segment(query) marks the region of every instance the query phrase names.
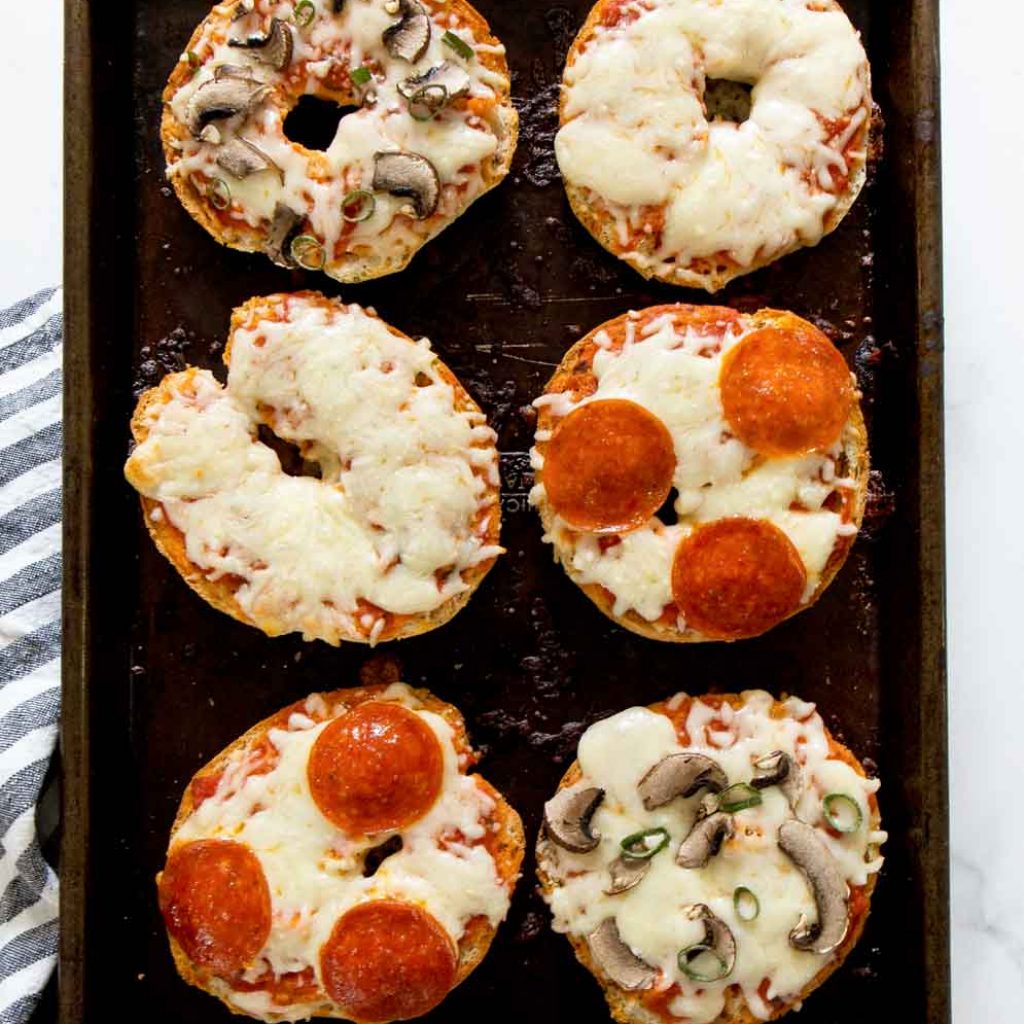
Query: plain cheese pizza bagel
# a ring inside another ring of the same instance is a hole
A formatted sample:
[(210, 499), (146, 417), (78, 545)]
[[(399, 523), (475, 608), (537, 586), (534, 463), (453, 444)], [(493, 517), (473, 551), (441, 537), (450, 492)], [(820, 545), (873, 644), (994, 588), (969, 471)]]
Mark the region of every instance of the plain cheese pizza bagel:
[(835, 0), (599, 0), (569, 51), (563, 82), (556, 153), (573, 211), (599, 242), (645, 276), (711, 291), (802, 246), (813, 245), (839, 224), (863, 186), (871, 115), (870, 69), (858, 35)]
[[(320, 270), (347, 283), (402, 270), (417, 250), (508, 174), (519, 123), (510, 99), (509, 73), (502, 46), (490, 33), (487, 22), (464, 0), (244, 0), (218, 5), (196, 29), (165, 89), (162, 134), (168, 174), (185, 209), (219, 242), (244, 251), (264, 251), (278, 264)], [(313, 150), (286, 138), (285, 118), (305, 94), (346, 107), (327, 150)]]
[[(131, 425), (136, 445), (126, 464), (126, 478), (140, 492), (146, 526), (157, 545), (191, 587), (215, 607), (273, 636), (294, 631), (335, 644), (344, 641), (375, 642), (418, 634), (448, 621), (464, 604), (503, 549), (499, 547), (499, 470), (494, 435), (483, 414), (425, 340), (413, 341), (366, 310), (307, 292), (252, 299), (234, 311), (224, 360), (229, 368), (226, 387), (207, 370), (192, 368), (171, 375), (141, 397)], [(286, 473), (277, 449), (266, 443), (275, 437), (301, 452), (300, 465)]]
[(648, 708), (634, 707), (592, 725), (581, 737), (577, 758), (546, 807), (537, 851), (538, 873), (558, 931), (567, 935), (581, 961), (601, 983), (614, 1018), (623, 1023), (748, 1024), (777, 1017), (799, 1003), (841, 964), (862, 933), (882, 858), (877, 779), (868, 779), (856, 758), (830, 735), (813, 705), (794, 698), (778, 701), (762, 690), (735, 695), (692, 697), (682, 694)]
[(422, 690), (395, 683), (311, 695), (256, 725), (198, 772), (186, 790), (173, 826), (165, 866), (157, 878), (159, 902), (177, 967), (184, 979), (221, 999), (231, 1010), (269, 1022), (327, 1016), (366, 1022), (400, 1021), (426, 1013), (479, 964), (506, 914), (523, 855), (524, 841), (519, 816), (484, 779), (466, 772), (476, 761), (459, 711)]
[(571, 348), (535, 406), (539, 409), (532, 459), (536, 482), (529, 499), (539, 508), (547, 540), (569, 575), (605, 613), (627, 628), (651, 638), (674, 641), (729, 640), (758, 635), (815, 601), (841, 566), (862, 518), (869, 474), (866, 435), (855, 383), (840, 353), (820, 330), (793, 314), (768, 310), (746, 315), (727, 308), (675, 304), (625, 314), (594, 330)]

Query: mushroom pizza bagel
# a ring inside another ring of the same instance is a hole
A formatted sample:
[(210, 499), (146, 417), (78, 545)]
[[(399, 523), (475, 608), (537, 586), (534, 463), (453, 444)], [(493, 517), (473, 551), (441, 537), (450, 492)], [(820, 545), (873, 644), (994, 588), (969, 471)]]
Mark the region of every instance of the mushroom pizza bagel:
[(819, 329), (791, 313), (765, 309), (750, 315), (726, 308), (675, 304), (625, 314), (592, 331), (569, 350), (541, 397), (532, 459), (536, 482), (531, 495), (558, 561), (601, 610), (623, 626), (651, 638), (672, 641), (730, 640), (758, 635), (817, 600), (842, 564), (862, 519), (868, 483), (867, 439), (855, 382), (840, 353)]
[(424, 339), (414, 341), (362, 308), (307, 292), (254, 298), (234, 311), (224, 359), (229, 373), (224, 386), (209, 371), (193, 367), (168, 376), (141, 397), (131, 424), (136, 445), (125, 466), (126, 477), (141, 495), (145, 523), (156, 544), (192, 588), (216, 608), (273, 636), (298, 630), (309, 640), (375, 642), (423, 633), (449, 620), (466, 602), (503, 549), (498, 544), (500, 523), (498, 462), (494, 434), (481, 411)]
[(598, 0), (570, 49), (563, 78), (556, 154), (572, 208), (585, 227), (605, 247), (645, 276), (711, 291), (802, 246), (813, 245), (840, 223), (864, 185), (872, 107), (869, 66), (857, 32), (834, 0)]
[(159, 901), (176, 966), (185, 980), (219, 998), (233, 1011), (269, 1022), (321, 1016), (379, 1023), (419, 1016), (434, 1007), (480, 963), (507, 912), (525, 844), (519, 817), (491, 785), (467, 771), (476, 761), (459, 711), (426, 692), (395, 683), (311, 695), (253, 727), (197, 773), (186, 790), (173, 826), (165, 866), (157, 878)]
[(648, 708), (634, 707), (592, 725), (581, 737), (576, 760), (545, 807), (543, 830), (537, 845), (538, 875), (557, 930), (567, 935), (578, 958), (600, 982), (614, 1018), (624, 1024), (746, 1024), (775, 1018), (797, 1006), (841, 964), (862, 933), (881, 860), (878, 848), (884, 841), (876, 795), (879, 780), (869, 779), (853, 754), (830, 735), (814, 706), (792, 697), (779, 701), (762, 690), (735, 695), (677, 696)]
[[(278, 264), (323, 271), (337, 280), (351, 283), (401, 270), (418, 250), (509, 172), (519, 122), (510, 98), (509, 72), (502, 47), (479, 12), (463, 0), (239, 0), (216, 5), (195, 31), (166, 85), (161, 133), (169, 177), (185, 209), (218, 241), (236, 249), (265, 252)], [(286, 137), (286, 117), (304, 95), (347, 107), (326, 150), (311, 149)]]

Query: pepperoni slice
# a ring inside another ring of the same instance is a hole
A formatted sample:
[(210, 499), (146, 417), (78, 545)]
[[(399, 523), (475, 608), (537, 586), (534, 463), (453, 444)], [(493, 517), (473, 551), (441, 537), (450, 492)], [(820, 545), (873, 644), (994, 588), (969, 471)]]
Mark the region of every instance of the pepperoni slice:
[(308, 779), (312, 797), (323, 814), (338, 827), (352, 833), (372, 833), (403, 827), (421, 818), (435, 802), (441, 790), (443, 777), (443, 754), (438, 738), (422, 718), (401, 704), (369, 701), (352, 709), (329, 724), (315, 741), (308, 761)]
[(767, 456), (792, 455), (825, 449), (838, 440), (855, 398), (848, 368), (840, 353), (820, 330), (794, 317), (783, 327), (766, 327), (750, 334), (725, 355), (719, 382), (725, 418), (736, 436), (746, 445)]
[(794, 545), (780, 529), (768, 521), (738, 517), (724, 519), (699, 526), (680, 542), (674, 557), (671, 579), (673, 598), (688, 626), (716, 639), (732, 639), (754, 636), (764, 632), (796, 610), (801, 604), (806, 582), (806, 570)]
[(158, 883), (159, 906), (169, 931), (191, 961), (217, 975), (228, 976), (248, 966), (266, 943), (271, 925), (271, 905), (269, 888), (257, 856), (246, 846), (236, 841), (213, 839), (188, 842), (173, 849)]
[(552, 509), (571, 527), (590, 532), (621, 532), (644, 526), (665, 501), (672, 486), (676, 462), (672, 437), (662, 421), (640, 405), (622, 398), (592, 401), (575, 408), (558, 424), (544, 453), (544, 464), (541, 477)]
[(394, 900), (376, 900), (357, 905), (339, 918), (320, 953), (321, 977), (327, 992), (353, 1019), (369, 1022), (403, 1020), (424, 1014), (441, 1002), (454, 984), (457, 966), (457, 952), (454, 942), (435, 918), (420, 907)]

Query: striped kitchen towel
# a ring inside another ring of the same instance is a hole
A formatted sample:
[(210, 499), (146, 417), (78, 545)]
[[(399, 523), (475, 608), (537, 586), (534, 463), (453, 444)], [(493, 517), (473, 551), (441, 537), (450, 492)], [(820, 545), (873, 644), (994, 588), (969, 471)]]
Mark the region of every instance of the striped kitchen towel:
[(55, 965), (57, 942), (57, 878), (41, 856), (36, 833), (36, 805), (56, 741), (60, 703), (60, 670), (62, 325), (61, 290), (51, 288), (0, 312), (0, 1024), (19, 1024), (29, 1017)]

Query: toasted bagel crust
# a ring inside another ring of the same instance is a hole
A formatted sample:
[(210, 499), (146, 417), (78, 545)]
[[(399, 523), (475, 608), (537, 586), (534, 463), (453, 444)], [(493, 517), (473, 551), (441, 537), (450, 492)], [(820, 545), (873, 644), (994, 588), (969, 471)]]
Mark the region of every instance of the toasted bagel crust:
[[(520, 817), (495, 788), (479, 776), (475, 776), (477, 783), (496, 803), (492, 817), (493, 837), (488, 843), (500, 881), (510, 892), (517, 881), (525, 847), (525, 838)], [(207, 776), (217, 776), (230, 762), (232, 756), (245, 747), (262, 742), (272, 728), (279, 727), (294, 711), (303, 712), (304, 699), (277, 712), (253, 726), (200, 769), (186, 787), (171, 829), (171, 839), (194, 810), (193, 784)], [(458, 964), (455, 985), (461, 983), (482, 961), (497, 931), (484, 917), (471, 919), (458, 943)], [(456, 707), (440, 700), (426, 689), (412, 689), (411, 693), (420, 701), (422, 709), (438, 715), (452, 728), (455, 749), (468, 756), (472, 765), (477, 756), (470, 746), (462, 714)], [(210, 975), (192, 963), (174, 937), (168, 932), (170, 948), (179, 975), (188, 983), (220, 999), (232, 1013), (247, 1017), (214, 990)], [(384, 699), (388, 686), (381, 684), (331, 691), (320, 695), (330, 708), (348, 710), (365, 702)], [(312, 1016), (327, 1017), (327, 1013), (317, 1013)], [(155, 879), (158, 885), (162, 873), (158, 873)]]

